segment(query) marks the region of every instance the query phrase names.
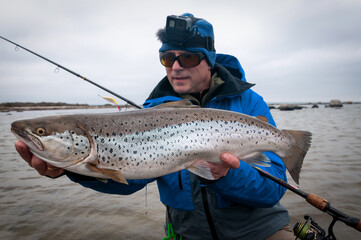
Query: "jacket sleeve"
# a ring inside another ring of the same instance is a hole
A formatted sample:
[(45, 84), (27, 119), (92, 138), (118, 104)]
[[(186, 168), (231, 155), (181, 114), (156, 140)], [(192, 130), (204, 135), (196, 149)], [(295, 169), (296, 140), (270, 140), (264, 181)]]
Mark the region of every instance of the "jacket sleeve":
[(95, 178), (81, 175), (70, 172), (66, 172), (66, 174), (70, 180), (71, 180), (83, 186), (103, 193), (114, 194), (128, 195), (140, 190), (144, 187), (149, 183), (155, 180), (155, 179), (132, 180), (126, 180), (128, 181), (128, 185), (116, 182), (110, 179), (105, 182), (98, 180)]
[[(227, 176), (208, 186), (214, 189), (218, 193), (220, 197), (232, 202), (236, 202), (245, 205), (253, 207), (270, 207), (277, 203), (282, 197), (286, 191), (286, 189), (269, 179), (260, 175), (252, 166), (240, 160), (241, 166), (237, 169), (230, 169)], [(275, 123), (267, 105), (263, 100), (263, 98), (251, 90), (247, 90), (242, 94), (241, 109), (237, 110), (252, 116), (258, 116), (263, 115), (268, 119), (269, 123), (275, 126)], [(282, 159), (272, 152), (265, 152), (264, 154), (271, 160), (271, 167), (266, 167), (258, 166), (274, 176), (283, 180), (287, 181), (285, 164), (284, 166)]]

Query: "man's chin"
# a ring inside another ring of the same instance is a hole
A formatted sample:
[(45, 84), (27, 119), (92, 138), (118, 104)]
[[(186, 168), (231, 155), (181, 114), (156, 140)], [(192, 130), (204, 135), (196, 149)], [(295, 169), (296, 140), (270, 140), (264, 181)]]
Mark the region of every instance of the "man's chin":
[(174, 85), (173, 88), (176, 93), (181, 94), (185, 94), (190, 92), (190, 91), (189, 87), (182, 85)]
[(181, 94), (186, 94), (190, 92), (188, 89), (175, 89), (177, 88), (174, 89), (176, 93)]

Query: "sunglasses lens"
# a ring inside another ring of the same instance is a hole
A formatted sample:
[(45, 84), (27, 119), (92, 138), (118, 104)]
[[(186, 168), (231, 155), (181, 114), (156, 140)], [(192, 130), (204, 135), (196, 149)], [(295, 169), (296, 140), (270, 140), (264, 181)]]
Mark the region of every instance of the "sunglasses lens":
[(173, 54), (162, 54), (160, 57), (161, 64), (166, 67), (172, 67), (175, 60), (175, 55)]
[(200, 62), (200, 55), (196, 54), (184, 54), (179, 56), (179, 60), (181, 64), (180, 65), (185, 68), (189, 68), (197, 66)]
[(205, 59), (204, 58), (204, 55), (196, 53), (184, 54), (182, 54), (176, 57), (173, 53), (165, 53), (160, 55), (160, 60), (162, 65), (166, 67), (172, 67), (175, 61), (178, 60), (180, 66), (184, 68), (191, 68), (196, 66), (200, 64), (201, 60)]

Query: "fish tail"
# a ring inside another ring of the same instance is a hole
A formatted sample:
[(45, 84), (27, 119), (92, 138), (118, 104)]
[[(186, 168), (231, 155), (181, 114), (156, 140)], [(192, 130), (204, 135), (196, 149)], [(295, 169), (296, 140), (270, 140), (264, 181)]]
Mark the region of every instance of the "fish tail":
[(282, 158), (285, 165), (294, 181), (298, 184), (299, 184), (299, 177), (303, 162), (305, 156), (311, 145), (312, 133), (306, 131), (286, 130), (282, 130), (282, 132), (283, 132), (290, 135), (293, 140), (291, 144), (293, 145), (288, 149), (288, 150), (283, 158)]

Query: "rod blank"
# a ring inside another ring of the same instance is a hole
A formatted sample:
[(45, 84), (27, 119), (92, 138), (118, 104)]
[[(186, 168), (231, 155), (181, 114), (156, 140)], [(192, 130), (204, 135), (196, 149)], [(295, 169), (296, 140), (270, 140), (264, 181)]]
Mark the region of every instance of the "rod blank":
[(2, 39), (14, 45), (18, 48), (20, 48), (35, 55), (40, 58), (53, 64), (59, 68), (60, 68), (84, 80), (113, 95), (124, 101), (133, 106), (139, 109), (143, 108), (128, 99), (119, 95), (112, 91), (86, 78), (86, 77), (79, 74), (55, 62), (37, 53), (18, 44), (8, 39), (1, 36), (0, 37)]

